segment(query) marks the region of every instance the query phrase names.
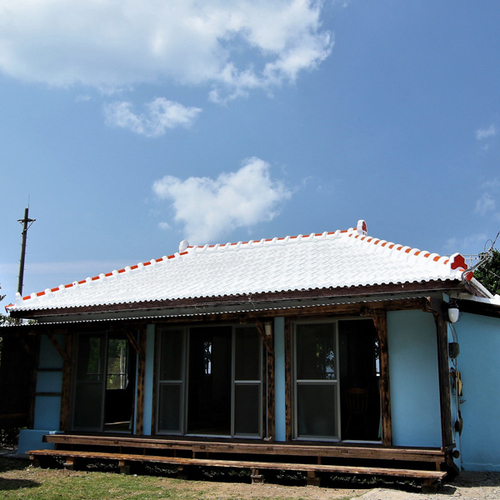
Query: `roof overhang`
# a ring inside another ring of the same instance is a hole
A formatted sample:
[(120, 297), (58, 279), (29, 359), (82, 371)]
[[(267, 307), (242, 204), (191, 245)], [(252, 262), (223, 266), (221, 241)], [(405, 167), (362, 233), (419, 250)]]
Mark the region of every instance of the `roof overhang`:
[(126, 303), (106, 304), (92, 306), (49, 309), (15, 309), (10, 312), (13, 318), (35, 319), (42, 323), (60, 323), (90, 321), (171, 317), (183, 317), (218, 314), (251, 313), (266, 311), (283, 311), (287, 310), (355, 303), (388, 302), (404, 299), (411, 300), (418, 298), (433, 296), (440, 296), (444, 293), (468, 293), (473, 295), (477, 293), (469, 283), (456, 280), (420, 282), (352, 287), (286, 291), (282, 292), (247, 294), (228, 296)]

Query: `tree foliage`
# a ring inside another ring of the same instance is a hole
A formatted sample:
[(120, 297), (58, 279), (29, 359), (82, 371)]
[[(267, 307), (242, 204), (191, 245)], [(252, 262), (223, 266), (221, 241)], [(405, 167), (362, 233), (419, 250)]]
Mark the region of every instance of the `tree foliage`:
[[(500, 294), (500, 252), (494, 248), (492, 259), (488, 262), (474, 271), (474, 277), (479, 281), (493, 294)], [(480, 253), (480, 258), (482, 255)]]

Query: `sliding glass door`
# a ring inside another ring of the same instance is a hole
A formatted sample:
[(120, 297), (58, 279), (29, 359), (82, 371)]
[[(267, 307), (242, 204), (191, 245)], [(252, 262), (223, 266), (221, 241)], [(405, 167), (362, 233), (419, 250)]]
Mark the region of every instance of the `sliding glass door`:
[(380, 442), (381, 438), (380, 387), (380, 364), (379, 341), (372, 319), (295, 322), (293, 330), (293, 367), (292, 380), (294, 437), (298, 439), (313, 440)]
[(162, 434), (182, 434), (208, 436), (239, 436), (260, 437), (262, 433), (262, 343), (256, 328), (244, 326), (213, 326), (172, 329), (165, 329), (160, 336), (158, 392), (157, 431)]
[(72, 430), (94, 431), (131, 432), (134, 407), (135, 373), (135, 356), (131, 355), (129, 342), (125, 336), (103, 333), (99, 334), (79, 335), (76, 352), (76, 371), (74, 379), (74, 394), (72, 410)]

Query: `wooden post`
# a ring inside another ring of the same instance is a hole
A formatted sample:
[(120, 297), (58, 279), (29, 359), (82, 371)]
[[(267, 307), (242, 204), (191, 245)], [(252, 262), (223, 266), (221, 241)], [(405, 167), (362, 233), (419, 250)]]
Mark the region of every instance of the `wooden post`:
[(34, 350), (33, 354), (30, 359), (31, 371), (31, 381), (29, 391), (29, 397), (30, 405), (27, 426), (29, 429), (33, 429), (34, 425), (35, 406), (36, 400), (36, 392), (37, 378), (38, 368), (40, 356), (40, 337), (38, 334), (34, 343)]
[(64, 340), (64, 345), (66, 356), (64, 357), (63, 372), (61, 403), (60, 418), (60, 431), (69, 432), (70, 428), (70, 401), (72, 380), (73, 336), (69, 333), (65, 333)]
[(391, 413), (390, 390), (389, 365), (389, 356), (387, 330), (387, 318), (385, 310), (373, 310), (372, 315), (379, 341), (380, 357), (380, 393), (382, 424), (382, 444), (385, 446), (392, 446), (392, 422)]
[(120, 472), (120, 474), (130, 475), (130, 465), (124, 460), (119, 460), (118, 464)]
[(311, 486), (319, 487), (320, 485), (320, 478), (316, 476), (316, 471), (307, 471), (307, 485), (308, 487)]
[(292, 362), (291, 356), (292, 357), (291, 349), (292, 337), (291, 333), (292, 327), (291, 319), (287, 317), (285, 320), (284, 336), (285, 352), (285, 410), (286, 432), (286, 441), (291, 441), (293, 433), (292, 432)]
[(137, 385), (136, 417), (136, 435), (143, 435), (144, 427), (144, 408), (145, 386), (145, 380), (146, 356), (145, 356), (147, 344), (147, 331), (145, 326), (140, 330), (139, 337), (139, 350), (140, 354), (138, 356), (138, 374), (136, 383)]
[[(275, 436), (275, 357), (268, 354), (267, 357), (267, 404), (268, 408), (267, 419), (267, 424), (268, 434), (267, 436), (269, 440), (274, 440)], [(274, 346), (274, 329), (270, 341)]]
[(252, 484), (262, 484), (265, 482), (264, 477), (264, 475), (260, 474), (259, 473), (259, 469), (253, 468), (252, 468), (251, 472), (251, 476)]
[(448, 345), (448, 330), (445, 315), (447, 311), (444, 301), (428, 300), (428, 307), (433, 314), (436, 325), (438, 360), (440, 400), (442, 437), (443, 448), (446, 449), (453, 446), (453, 437), (451, 417), (451, 391), (449, 362)]
[(74, 457), (66, 457), (66, 460), (63, 466), (65, 470), (75, 470), (76, 462), (76, 458)]

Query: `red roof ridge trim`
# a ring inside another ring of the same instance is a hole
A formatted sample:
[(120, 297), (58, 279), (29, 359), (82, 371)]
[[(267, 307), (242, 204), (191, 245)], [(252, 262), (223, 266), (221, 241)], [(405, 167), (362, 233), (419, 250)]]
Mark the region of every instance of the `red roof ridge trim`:
[[(360, 241), (377, 245), (381, 243), (381, 247), (386, 247), (390, 250), (404, 251), (404, 253), (413, 255), (414, 256), (420, 256), (423, 258), (428, 258), (432, 257), (432, 262), (438, 262), (442, 259), (446, 259), (442, 262), (445, 266), (451, 262), (451, 269), (464, 271), (468, 269), (468, 266), (465, 262), (465, 260), (462, 255), (458, 253), (449, 258), (447, 258), (438, 254), (431, 253), (427, 251), (422, 251), (416, 248), (408, 247), (402, 245), (379, 240), (372, 237), (363, 236), (352, 231), (348, 236), (356, 239), (360, 238)], [(349, 231), (340, 231), (344, 233)]]
[[(57, 287), (52, 288), (46, 290), (50, 290), (50, 292), (54, 293), (61, 290), (61, 286), (64, 289), (73, 287), (76, 284), (81, 285), (87, 283), (89, 278), (82, 280)], [(114, 274), (114, 272), (107, 272), (109, 273), (94, 276), (90, 278), (90, 281), (96, 281), (102, 279), (106, 277), (112, 277)], [(151, 265), (153, 261), (147, 261), (145, 262), (141, 262), (132, 266), (130, 266), (129, 270), (134, 270), (139, 268), (143, 266), (145, 267)], [(23, 301), (28, 300), (33, 298), (33, 295), (40, 297), (46, 295), (46, 291), (42, 291), (34, 294), (24, 296), (22, 298)], [(116, 271), (116, 274), (121, 274), (127, 272), (126, 268), (123, 268)], [(153, 259), (157, 263), (163, 261), (165, 257), (161, 257), (163, 258)], [(175, 254), (167, 256), (168, 259), (175, 258)], [(185, 255), (188, 253), (187, 251), (178, 255)]]

